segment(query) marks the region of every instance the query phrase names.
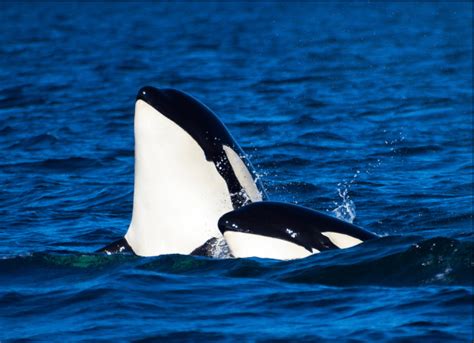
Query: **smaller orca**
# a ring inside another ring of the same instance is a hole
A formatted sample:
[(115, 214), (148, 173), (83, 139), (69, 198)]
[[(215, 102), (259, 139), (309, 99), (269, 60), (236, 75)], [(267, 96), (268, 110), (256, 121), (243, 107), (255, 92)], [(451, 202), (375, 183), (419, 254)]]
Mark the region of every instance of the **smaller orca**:
[(376, 235), (354, 225), (322, 213), (300, 206), (277, 202), (265, 201), (250, 204), (225, 214), (218, 220), (218, 226), (226, 241), (233, 256), (238, 257), (255, 257), (287, 260), (306, 257), (315, 253), (327, 250), (348, 248), (377, 237)]

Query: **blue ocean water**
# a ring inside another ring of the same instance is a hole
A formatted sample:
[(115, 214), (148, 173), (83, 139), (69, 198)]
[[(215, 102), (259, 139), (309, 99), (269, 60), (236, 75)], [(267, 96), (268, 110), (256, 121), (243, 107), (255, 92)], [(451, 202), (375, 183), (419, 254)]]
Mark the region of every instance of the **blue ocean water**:
[[(472, 45), (472, 3), (410, 3), (299, 4), (213, 3), (46, 4), (0, 3), (0, 242), (0, 340), (228, 341), (368, 341), (467, 342), (473, 340), (473, 274)], [(344, 218), (378, 234), (381, 238), (350, 249), (327, 252), (301, 260), (219, 259), (173, 255), (150, 258), (96, 255), (91, 252), (124, 235), (130, 221), (133, 191), (133, 111), (135, 94), (142, 85), (179, 88), (195, 96), (217, 112), (258, 169), (271, 199), (297, 203)]]

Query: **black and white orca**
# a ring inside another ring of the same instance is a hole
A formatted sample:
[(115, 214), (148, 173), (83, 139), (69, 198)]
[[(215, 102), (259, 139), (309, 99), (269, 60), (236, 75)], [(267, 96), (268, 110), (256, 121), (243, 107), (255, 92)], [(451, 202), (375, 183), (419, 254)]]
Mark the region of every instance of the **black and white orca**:
[(172, 89), (159, 89), (147, 86), (141, 89), (136, 97), (134, 127), (135, 141), (135, 178), (132, 220), (125, 237), (99, 250), (103, 252), (110, 253), (130, 251), (140, 256), (154, 256), (164, 254), (206, 254), (207, 247), (222, 236), (217, 225), (219, 218), (224, 214), (248, 204), (266, 199), (266, 194), (250, 162), (224, 125), (211, 110), (194, 98), (180, 91)]
[(377, 237), (377, 236), (356, 226), (325, 214), (300, 206), (285, 203), (266, 201), (264, 202), (253, 203), (225, 214), (219, 220), (218, 225), (233, 256), (238, 257), (255, 257), (288, 260), (289, 259), (303, 258), (327, 250), (348, 248)]

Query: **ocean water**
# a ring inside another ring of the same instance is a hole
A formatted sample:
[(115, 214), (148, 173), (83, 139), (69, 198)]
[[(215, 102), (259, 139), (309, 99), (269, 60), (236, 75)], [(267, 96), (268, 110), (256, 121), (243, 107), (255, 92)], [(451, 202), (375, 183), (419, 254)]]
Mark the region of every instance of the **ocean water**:
[[(367, 341), (468, 342), (473, 340), (473, 272), (472, 45), (472, 3), (361, 3), (355, 4), (291, 3), (71, 4), (0, 3), (0, 5), (0, 340), (88, 341), (288, 341), (363, 342)], [(133, 190), (133, 111), (135, 94), (142, 85), (178, 88), (195, 96), (216, 111), (257, 168), (271, 199), (299, 204), (330, 213), (379, 234), (381, 238), (347, 250), (331, 251), (293, 262), (256, 259), (219, 259), (174, 255), (147, 258), (97, 255), (93, 251), (124, 235), (131, 218)]]

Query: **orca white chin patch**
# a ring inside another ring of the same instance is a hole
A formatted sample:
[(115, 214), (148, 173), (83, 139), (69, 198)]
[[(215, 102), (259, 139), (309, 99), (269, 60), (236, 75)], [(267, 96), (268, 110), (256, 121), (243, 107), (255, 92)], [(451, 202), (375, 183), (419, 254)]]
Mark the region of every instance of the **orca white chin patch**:
[(256, 234), (231, 231), (224, 232), (224, 237), (233, 255), (240, 258), (254, 257), (274, 259), (287, 260), (302, 258), (309, 256), (315, 253), (319, 253), (319, 251), (315, 249), (311, 252), (303, 247), (292, 242), (267, 236), (263, 236)]
[(345, 234), (333, 232), (322, 232), (320, 233), (330, 239), (330, 241), (334, 244), (339, 248), (343, 249), (352, 247), (362, 243), (363, 241), (354, 237)]
[(222, 237), (217, 225), (218, 218), (223, 214), (233, 209), (226, 182), (217, 171), (214, 163), (207, 161), (204, 152), (197, 142), (182, 128), (143, 100), (137, 100), (135, 110), (135, 179), (133, 211), (131, 224), (125, 237), (129, 245), (138, 256), (152, 256), (177, 253), (188, 254), (212, 237)]

